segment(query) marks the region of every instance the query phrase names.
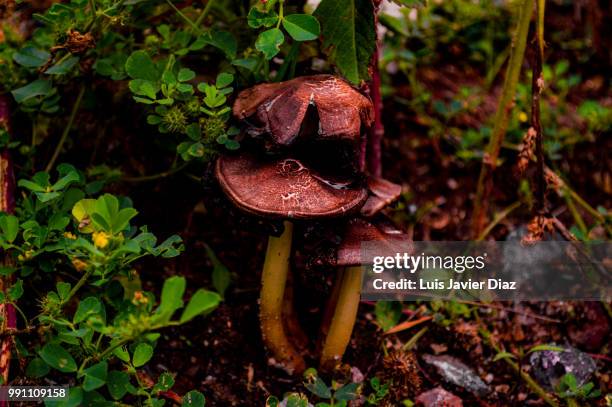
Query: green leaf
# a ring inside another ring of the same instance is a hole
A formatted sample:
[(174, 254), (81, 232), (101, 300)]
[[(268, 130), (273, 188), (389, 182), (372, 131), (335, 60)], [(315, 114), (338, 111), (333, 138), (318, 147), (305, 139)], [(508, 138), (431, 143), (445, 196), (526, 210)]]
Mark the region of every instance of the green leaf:
[(357, 397), (357, 392), (359, 384), (357, 383), (348, 383), (337, 390), (334, 394), (334, 399), (341, 401), (355, 400)]
[(284, 17), (282, 24), (285, 29), (295, 41), (305, 41), (317, 39), (320, 33), (320, 25), (317, 19), (311, 15), (303, 14), (292, 14)]
[(325, 399), (330, 399), (332, 395), (330, 388), (326, 384), (318, 375), (313, 378), (311, 382), (308, 382), (304, 384), (306, 388), (318, 397)]
[(51, 56), (49, 52), (42, 50), (36, 48), (31, 46), (27, 46), (19, 51), (13, 54), (13, 60), (19, 64), (25, 67), (32, 68), (38, 68), (44, 65), (48, 61)]
[(169, 390), (174, 385), (175, 381), (173, 375), (168, 372), (163, 372), (159, 377), (157, 382), (154, 386), (153, 390), (154, 392), (165, 391)]
[(192, 319), (198, 315), (208, 312), (217, 307), (222, 298), (215, 292), (199, 289), (192, 297), (187, 305), (180, 318), (180, 323), (185, 323)]
[(130, 386), (130, 379), (129, 375), (125, 372), (121, 371), (109, 371), (107, 378), (107, 386), (109, 393), (113, 399), (118, 400), (124, 397), (128, 390)]
[(39, 352), (40, 357), (50, 366), (61, 372), (67, 373), (76, 372), (77, 370), (77, 365), (70, 353), (60, 346), (53, 343), (48, 343)]
[(197, 391), (193, 390), (185, 394), (182, 400), (182, 407), (205, 407), (205, 398), (203, 394)]
[(88, 297), (80, 301), (76, 311), (73, 318), (73, 323), (77, 324), (86, 320), (91, 316), (100, 314), (102, 311), (102, 305), (99, 299), (95, 297)]
[(127, 363), (130, 362), (130, 356), (125, 346), (121, 346), (116, 348), (113, 352), (115, 356), (116, 356), (122, 361)]
[(52, 191), (59, 191), (64, 189), (74, 182), (76, 182), (80, 180), (79, 174), (75, 171), (70, 171), (64, 176), (59, 179), (56, 183), (51, 186)]
[(26, 369), (26, 375), (29, 377), (38, 378), (46, 376), (50, 370), (49, 365), (44, 362), (41, 358), (35, 357), (37, 358), (32, 359), (28, 365)]
[(8, 298), (13, 302), (18, 300), (22, 296), (24, 292), (23, 285), (23, 281), (19, 278), (8, 290)]
[(223, 72), (218, 75), (216, 79), (216, 83), (215, 83), (217, 88), (223, 88), (229, 85), (233, 82), (234, 78), (234, 75), (230, 73)]
[(498, 352), (493, 359), (493, 362), (495, 362), (502, 359), (514, 359), (518, 358), (513, 354), (508, 352)]
[(71, 284), (69, 283), (63, 282), (59, 282), (56, 284), (56, 288), (59, 298), (62, 300), (66, 299), (71, 289)]
[(160, 305), (156, 311), (156, 315), (158, 315), (162, 321), (169, 321), (175, 311), (183, 306), (183, 302), (182, 298), (186, 287), (186, 281), (184, 277), (174, 276), (167, 279), (164, 283), (162, 290)]
[(62, 75), (68, 73), (76, 64), (79, 60), (79, 57), (73, 56), (65, 60), (57, 63), (45, 71), (46, 74), (55, 75)]
[(178, 73), (178, 81), (183, 82), (188, 81), (192, 79), (196, 76), (195, 72), (189, 69), (183, 68), (181, 68)]
[[(82, 199), (77, 202), (73, 207), (71, 213), (80, 225), (85, 219), (90, 220), (91, 214), (95, 211), (96, 203), (96, 199)], [(91, 233), (95, 230), (93, 224), (85, 222), (82, 227), (79, 227), (79, 231), (83, 233)]]
[(530, 350), (526, 353), (528, 354), (539, 351), (546, 351), (561, 352), (565, 352), (565, 348), (553, 345), (541, 344), (543, 345), (537, 345), (529, 349)]
[(114, 219), (112, 226), (112, 233), (118, 233), (128, 228), (129, 226), (129, 221), (137, 215), (138, 211), (133, 208), (122, 208), (119, 212)]
[(45, 401), (45, 406), (52, 407), (79, 407), (85, 405), (83, 400), (84, 396), (83, 389), (80, 387), (70, 387), (68, 393), (68, 398), (56, 401), (50, 401), (52, 400)]
[(153, 347), (146, 343), (140, 343), (136, 348), (133, 355), (132, 359), (134, 367), (140, 367), (144, 365), (152, 358), (153, 354)]
[(53, 89), (50, 80), (38, 79), (24, 86), (17, 89), (12, 90), (11, 92), (13, 96), (18, 103), (23, 103), (35, 97), (42, 96), (46, 96), (50, 94)]
[(270, 60), (280, 51), (280, 47), (284, 41), (284, 36), (281, 30), (277, 28), (273, 28), (263, 32), (259, 34), (255, 43), (256, 49), (263, 53), (266, 59)]
[(369, 77), (368, 67), (376, 46), (376, 37), (373, 6), (371, 0), (322, 0), (314, 14), (321, 24), (321, 33), (323, 40), (323, 46), (333, 62), (350, 82), (357, 84)]
[(6, 215), (1, 217), (0, 218), (0, 228), (2, 231), (4, 238), (7, 242), (12, 243), (16, 238), (18, 234), (19, 228), (19, 222), (18, 218), (13, 215)]
[(151, 58), (147, 52), (142, 50), (139, 50), (132, 53), (126, 61), (125, 68), (126, 71), (129, 76), (134, 79), (142, 79), (155, 82), (160, 79), (160, 74)]
[(192, 123), (186, 127), (186, 133), (189, 138), (195, 141), (196, 141), (200, 140), (201, 136), (201, 129), (199, 124), (197, 123)]
[(375, 307), (375, 311), (376, 321), (383, 331), (386, 331), (398, 324), (402, 314), (402, 303), (395, 301), (377, 301)]
[(84, 370), (84, 374), (85, 378), (82, 386), (85, 391), (91, 391), (100, 388), (106, 384), (107, 376), (108, 365), (106, 361), (102, 361)]
[(426, 2), (426, 0), (392, 0), (392, 1), (401, 6), (412, 8), (425, 6)]
[(263, 12), (259, 10), (255, 7), (250, 9), (247, 17), (248, 25), (253, 28), (266, 27), (270, 27), (276, 24), (278, 20), (278, 16), (275, 11)]
[(233, 35), (229, 32), (225, 31), (216, 31), (216, 30), (205, 34), (199, 38), (196, 42), (200, 44), (202, 43), (209, 44), (219, 49), (225, 53), (228, 59), (232, 60), (236, 57), (237, 49), (237, 41)]
[[(231, 276), (229, 271), (221, 261), (217, 257), (213, 250), (207, 245), (205, 245), (205, 249), (208, 256), (213, 266), (212, 277), (213, 285), (219, 294), (224, 297), (225, 292), (231, 281)], [(230, 141), (229, 139), (226, 143)]]

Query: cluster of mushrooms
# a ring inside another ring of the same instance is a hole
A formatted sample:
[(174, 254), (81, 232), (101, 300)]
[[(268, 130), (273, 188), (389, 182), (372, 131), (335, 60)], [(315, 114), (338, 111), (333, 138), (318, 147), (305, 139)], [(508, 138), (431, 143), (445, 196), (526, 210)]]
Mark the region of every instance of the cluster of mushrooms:
[(306, 367), (304, 356), (304, 335), (292, 310), (292, 289), (287, 284), (290, 273), (294, 221), (318, 220), (325, 218), (346, 218), (343, 242), (337, 248), (335, 261), (329, 265), (337, 268), (337, 278), (321, 322), (320, 368), (329, 371), (340, 362), (349, 342), (355, 322), (360, 298), (362, 275), (360, 247), (362, 241), (384, 240), (386, 235), (400, 232), (373, 224), (371, 218), (400, 196), (401, 187), (383, 179), (364, 176), (363, 155), (367, 128), (373, 123), (374, 112), (371, 100), (340, 78), (330, 75), (315, 75), (296, 78), (285, 82), (261, 84), (239, 93), (232, 112), (245, 126), (246, 133), (258, 142), (255, 148), (242, 148), (237, 154), (220, 156), (216, 164), (215, 173), (223, 191), (238, 208), (256, 216), (283, 221), (284, 228), (280, 236), (269, 236), (263, 269), (260, 302), (260, 324), (264, 342), (271, 355), (271, 361), (290, 373), (300, 374)]

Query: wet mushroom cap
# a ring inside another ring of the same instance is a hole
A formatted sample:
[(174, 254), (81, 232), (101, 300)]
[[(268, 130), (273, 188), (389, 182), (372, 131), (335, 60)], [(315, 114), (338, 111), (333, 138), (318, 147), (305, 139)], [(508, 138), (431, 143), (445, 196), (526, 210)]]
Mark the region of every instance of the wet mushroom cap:
[(386, 224), (376, 225), (362, 219), (357, 218), (350, 221), (345, 232), (344, 238), (337, 250), (336, 266), (346, 267), (364, 264), (362, 251), (364, 242), (376, 242), (378, 247), (385, 247), (386, 251), (394, 252), (394, 247), (400, 247), (399, 245), (410, 240), (407, 235), (396, 229)]
[(307, 219), (342, 216), (359, 210), (367, 198), (367, 191), (360, 186), (355, 186), (351, 183), (340, 184), (329, 181), (308, 168), (296, 159), (287, 158), (268, 160), (247, 154), (236, 156), (222, 156), (217, 160), (215, 172), (222, 189), (237, 206), (247, 212), (264, 217)]
[(402, 187), (383, 178), (371, 176), (367, 180), (367, 184), (370, 194), (365, 204), (361, 209), (361, 214), (366, 217), (372, 217), (386, 207), (398, 199), (402, 191)]
[(313, 107), (319, 121), (315, 128), (317, 135), (305, 134), (317, 138), (345, 139), (356, 143), (359, 141), (361, 128), (371, 126), (374, 116), (372, 102), (343, 79), (330, 75), (314, 75), (299, 77), (285, 82), (261, 84), (245, 90), (239, 94), (233, 107), (233, 114), (240, 120), (252, 120), (253, 126), (249, 132), (254, 135), (268, 134), (274, 143), (285, 146), (292, 144), (299, 135), (307, 115), (309, 107)]

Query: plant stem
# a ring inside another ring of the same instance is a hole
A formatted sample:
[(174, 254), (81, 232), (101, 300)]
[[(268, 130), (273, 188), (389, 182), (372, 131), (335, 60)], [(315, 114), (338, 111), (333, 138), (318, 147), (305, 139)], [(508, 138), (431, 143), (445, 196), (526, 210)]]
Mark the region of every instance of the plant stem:
[[(556, 400), (550, 397), (550, 395), (526, 372), (521, 369), (519, 365), (508, 357), (504, 357), (503, 359), (525, 382), (530, 389), (535, 393), (545, 402), (552, 407), (560, 407)], [(486, 329), (482, 328), (480, 332), (486, 343), (498, 353), (501, 353), (501, 349), (491, 340), (490, 333)]]
[(532, 101), (531, 118), (532, 126), (536, 132), (535, 151), (537, 159), (536, 178), (536, 191), (535, 195), (536, 201), (535, 209), (538, 214), (543, 214), (547, 212), (547, 207), (545, 193), (546, 185), (544, 175), (544, 164), (543, 139), (540, 110), (540, 97), (543, 85), (542, 71), (543, 57), (543, 20), (543, 14), (544, 0), (536, 0), (536, 13), (537, 29), (535, 45), (536, 49), (534, 53), (535, 57), (534, 65), (532, 71)]
[(473, 213), (472, 218), (472, 236), (476, 237), (480, 235), (485, 225), (492, 184), (492, 174), (497, 165), (498, 158), (508, 125), (521, 67), (523, 60), (533, 7), (531, 0), (521, 0), (519, 7), (519, 17), (504, 83), (497, 110), (493, 119), (494, 126), (491, 137), (484, 156), (478, 181)]
[(71, 290), (63, 301), (62, 300), (61, 306), (65, 305), (87, 281), (92, 274), (94, 270), (94, 269), (90, 267), (83, 275)]
[(338, 302), (331, 323), (330, 328), (321, 353), (320, 366), (323, 371), (331, 371), (336, 364), (340, 362), (349, 343), (356, 319), (359, 304), (363, 271), (361, 266), (347, 267), (344, 273), (342, 283), (338, 298)]
[(72, 127), (76, 116), (76, 114), (79, 109), (86, 89), (84, 84), (82, 84), (70, 114), (68, 122), (62, 134), (59, 142), (54, 151), (52, 156), (45, 169), (48, 173), (53, 167), (60, 153)]
[(133, 183), (149, 181), (165, 178), (176, 173), (180, 171), (188, 166), (189, 162), (186, 162), (178, 166), (173, 166), (169, 169), (160, 173), (149, 175), (134, 177), (126, 177), (122, 178), (122, 181), (127, 182)]
[(262, 286), (260, 300), (260, 324), (264, 342), (274, 357), (275, 363), (279, 365), (290, 374), (301, 373), (306, 367), (304, 360), (287, 337), (282, 320), (283, 301), (290, 260), (293, 226), (291, 222), (287, 221), (284, 224), (284, 231), (280, 237), (269, 237), (265, 260), (262, 275)]
[(486, 237), (497, 224), (505, 218), (512, 212), (519, 207), (520, 207), (521, 203), (520, 201), (517, 201), (507, 207), (497, 214), (495, 217), (475, 240), (480, 241), (484, 240)]
[(178, 15), (194, 29), (195, 31), (199, 33), (199, 29), (196, 24), (183, 13), (173, 4), (171, 0), (166, 0), (166, 2), (176, 13)]
[[(368, 164), (368, 169), (371, 174), (378, 177), (382, 176), (382, 155), (381, 146), (384, 135), (384, 126), (382, 120), (383, 105), (381, 91), (381, 84), (379, 64), (380, 48), (380, 42), (377, 34), (375, 47), (370, 64), (371, 71), (370, 92), (374, 110), (374, 123), (368, 132), (366, 153)], [(379, 0), (374, 0), (374, 27), (378, 27), (378, 13), (381, 1)]]
[(208, 0), (202, 12), (198, 17), (194, 23), (195, 27), (199, 30), (199, 27), (209, 13), (215, 0)]

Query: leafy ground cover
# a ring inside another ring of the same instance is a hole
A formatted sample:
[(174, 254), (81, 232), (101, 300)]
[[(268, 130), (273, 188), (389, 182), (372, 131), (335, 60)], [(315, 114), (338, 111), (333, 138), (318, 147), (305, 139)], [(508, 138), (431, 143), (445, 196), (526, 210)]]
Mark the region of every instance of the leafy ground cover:
[[(402, 186), (402, 197), (384, 213), (414, 240), (506, 239), (517, 232), (544, 233), (535, 211), (542, 202), (529, 130), (533, 125), (532, 75), (538, 64), (538, 27), (543, 27), (542, 91), (539, 99), (547, 209), (567, 234), (584, 241), (610, 239), (611, 159), (610, 12), (596, 2), (574, 3), (560, 0), (544, 2), (513, 1), (377, 2), (354, 0), (311, 2), (209, 0), (205, 2), (142, 0), (73, 0), (61, 2), (8, 2), (0, 7), (0, 144), (15, 175), (14, 207), (2, 207), (0, 243), (7, 259), (2, 267), (4, 324), (2, 339), (9, 342), (10, 370), (4, 380), (12, 384), (70, 383), (73, 389), (67, 405), (265, 405), (317, 403), (321, 405), (427, 405), (425, 393), (442, 387), (466, 405), (608, 405), (610, 389), (610, 304), (589, 302), (509, 303), (478, 304), (466, 302), (362, 303), (343, 365), (328, 374), (309, 369), (301, 376), (291, 376), (269, 364), (258, 326), (258, 292), (267, 236), (276, 226), (239, 211), (225, 198), (213, 175), (216, 156), (250, 147), (230, 109), (239, 91), (262, 82), (278, 82), (307, 74), (332, 72), (342, 76), (376, 100), (377, 88), (382, 97), (382, 175)], [(312, 266), (338, 243), (341, 220), (296, 223), (294, 265), (295, 304), (303, 327), (316, 333), (333, 280), (333, 270)], [(590, 372), (561, 375), (553, 380), (538, 373), (538, 357), (561, 351), (589, 358)], [(491, 155), (490, 139), (503, 132), (489, 193), (478, 199), (479, 177)], [(450, 380), (441, 365), (466, 371), (476, 387)], [(514, 66), (517, 79), (507, 109), (498, 109)], [(486, 223), (474, 226), (476, 204), (485, 207)], [(517, 57), (522, 21), (525, 52)], [(316, 358), (307, 355), (307, 365), (317, 368)], [(377, 52), (379, 72), (369, 62)], [(507, 114), (507, 124), (501, 129), (499, 115)]]

